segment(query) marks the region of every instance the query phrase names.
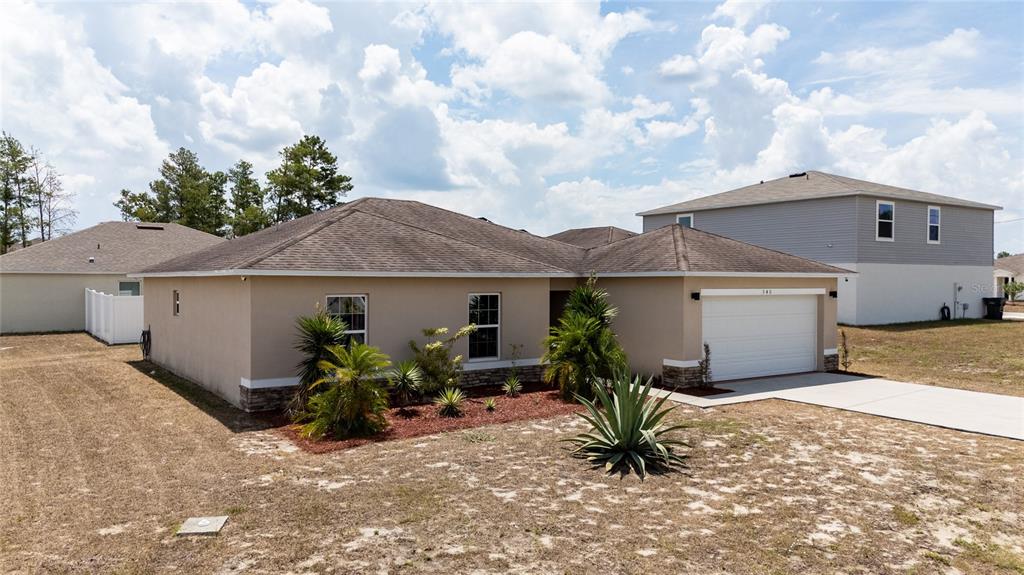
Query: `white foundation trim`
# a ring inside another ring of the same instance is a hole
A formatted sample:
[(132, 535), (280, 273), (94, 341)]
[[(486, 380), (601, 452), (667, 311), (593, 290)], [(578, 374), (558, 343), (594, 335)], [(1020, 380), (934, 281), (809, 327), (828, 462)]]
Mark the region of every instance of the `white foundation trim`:
[(252, 380), (242, 377), (240, 383), (241, 387), (252, 389), (260, 389), (284, 387), (293, 387), (299, 385), (299, 379), (296, 377), (276, 378)]
[(678, 360), (667, 359), (663, 359), (663, 366), (683, 368), (699, 367), (699, 361), (697, 360), (686, 361)]
[[(463, 364), (463, 371), (474, 371), (490, 369), (509, 368), (513, 367), (513, 360), (490, 360), (488, 361), (469, 361)], [(541, 365), (541, 358), (528, 358), (526, 359), (519, 359), (514, 362), (517, 367), (532, 366)]]
[(825, 288), (766, 288), (762, 289), (701, 289), (700, 292), (701, 297), (708, 296), (769, 296), (792, 295), (824, 295), (826, 292)]
[(837, 348), (829, 348), (824, 350), (823, 355), (836, 355), (839, 353), (838, 352)]

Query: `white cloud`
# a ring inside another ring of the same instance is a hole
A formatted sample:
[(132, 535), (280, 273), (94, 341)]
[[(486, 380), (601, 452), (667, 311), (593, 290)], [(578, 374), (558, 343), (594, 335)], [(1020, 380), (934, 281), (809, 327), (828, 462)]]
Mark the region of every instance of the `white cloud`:
[(549, 235), (568, 228), (612, 225), (637, 231), (640, 226), (634, 212), (651, 207), (687, 200), (701, 194), (684, 181), (662, 180), (659, 184), (628, 186), (612, 186), (602, 181), (587, 177), (577, 180), (564, 181), (548, 187), (537, 207), (539, 213), (546, 216), (537, 222), (539, 232)]
[(689, 55), (676, 54), (669, 59), (662, 62), (659, 66), (659, 74), (665, 78), (677, 79), (690, 78), (696, 75), (699, 70), (699, 65), (695, 59)]
[(723, 18), (732, 20), (735, 26), (742, 29), (760, 12), (767, 6), (768, 2), (759, 0), (727, 0), (716, 7), (710, 19), (719, 19)]
[(364, 64), (357, 74), (367, 91), (392, 103), (400, 106), (417, 105), (433, 105), (450, 97), (450, 90), (428, 80), (426, 70), (414, 59), (404, 68), (399, 50), (387, 45), (371, 44), (364, 49)]

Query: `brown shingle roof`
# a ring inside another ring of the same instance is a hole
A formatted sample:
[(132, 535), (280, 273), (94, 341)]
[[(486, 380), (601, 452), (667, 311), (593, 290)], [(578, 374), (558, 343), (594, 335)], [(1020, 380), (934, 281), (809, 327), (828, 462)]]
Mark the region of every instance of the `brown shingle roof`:
[(603, 227), (576, 228), (566, 230), (550, 236), (548, 238), (584, 248), (592, 248), (607, 244), (637, 235), (636, 233), (620, 228), (612, 226), (607, 226)]
[(864, 195), (889, 199), (899, 199), (937, 204), (989, 209), (1002, 209), (997, 206), (946, 196), (876, 183), (817, 171), (809, 171), (802, 176), (781, 178), (638, 213), (638, 216), (664, 214), (802, 200), (855, 195)]
[(1024, 275), (1024, 253), (996, 259), (993, 264), (994, 268), (1006, 270), (1012, 272), (1016, 275)]
[(846, 273), (836, 268), (699, 231), (672, 226), (587, 249), (413, 201), (364, 198), (143, 269), (143, 274), (175, 274), (197, 272), (304, 273), (329, 272), (365, 275), (414, 274), (491, 274), (576, 275), (592, 272), (652, 272), (729, 271), (819, 273)]
[[(0, 256), (0, 272), (17, 273), (107, 273), (123, 274), (138, 271), (168, 259), (225, 242), (222, 238), (177, 224), (169, 223), (105, 222), (85, 229)], [(91, 264), (89, 258), (95, 259)]]

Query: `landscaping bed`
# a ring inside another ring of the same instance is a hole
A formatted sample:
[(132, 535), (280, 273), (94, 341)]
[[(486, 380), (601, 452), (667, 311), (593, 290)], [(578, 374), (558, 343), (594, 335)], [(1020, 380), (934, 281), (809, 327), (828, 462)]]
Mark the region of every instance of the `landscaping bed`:
[[(340, 439), (325, 438), (318, 440), (303, 438), (300, 432), (301, 424), (282, 424), (277, 432), (306, 451), (313, 453), (326, 453), (373, 443), (410, 438), (489, 425), (544, 418), (573, 413), (583, 409), (581, 405), (562, 401), (557, 392), (539, 385), (527, 386), (525, 391), (516, 397), (507, 397), (496, 387), (491, 386), (466, 389), (468, 397), (463, 404), (463, 414), (459, 417), (445, 417), (440, 415), (437, 407), (430, 403), (405, 407), (391, 407), (385, 416), (389, 426), (384, 432), (375, 436)], [(484, 399), (488, 397), (494, 398), (497, 408), (492, 412), (485, 410)]]

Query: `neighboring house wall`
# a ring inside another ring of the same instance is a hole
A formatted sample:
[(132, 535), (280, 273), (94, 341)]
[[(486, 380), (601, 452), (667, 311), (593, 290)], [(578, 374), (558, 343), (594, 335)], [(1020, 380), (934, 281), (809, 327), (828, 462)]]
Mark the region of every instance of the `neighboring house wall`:
[[(152, 338), (151, 359), (176, 374), (203, 385), (235, 405), (240, 405), (239, 383), (241, 378), (249, 378), (251, 373), (251, 357), (252, 328), (251, 283), (236, 277), (209, 277), (147, 278), (144, 305), (145, 324), (150, 328)], [(173, 315), (173, 290), (179, 290), (181, 307), (179, 315)]]
[(13, 333), (60, 331), (81, 331), (85, 329), (85, 289), (88, 288), (116, 296), (119, 281), (134, 281), (121, 274), (50, 274), (28, 273), (0, 273), (0, 333), (8, 334)]
[[(799, 256), (828, 263), (842, 261), (855, 261), (857, 245), (856, 198), (852, 196), (747, 206), (693, 212), (693, 228)], [(644, 232), (676, 223), (676, 214), (643, 217)]]
[[(940, 309), (944, 304), (953, 309), (955, 284), (963, 287), (955, 296), (959, 304), (968, 303), (967, 318), (978, 318), (984, 315), (982, 299), (992, 293), (992, 266), (887, 264), (881, 263), (836, 263), (837, 266), (849, 269), (857, 273), (839, 281), (839, 323), (854, 325), (870, 325), (932, 320), (940, 319)], [(957, 308), (955, 316), (960, 319), (963, 310)]]
[(993, 260), (993, 210), (937, 205), (941, 210), (940, 244), (927, 244), (927, 209), (929, 204), (899, 200), (895, 201), (894, 241), (876, 241), (876, 201), (890, 199), (859, 196), (857, 200), (856, 218), (857, 222), (857, 254), (855, 259), (834, 259), (828, 262), (852, 261), (857, 262), (960, 266), (990, 266), (990, 273)]

